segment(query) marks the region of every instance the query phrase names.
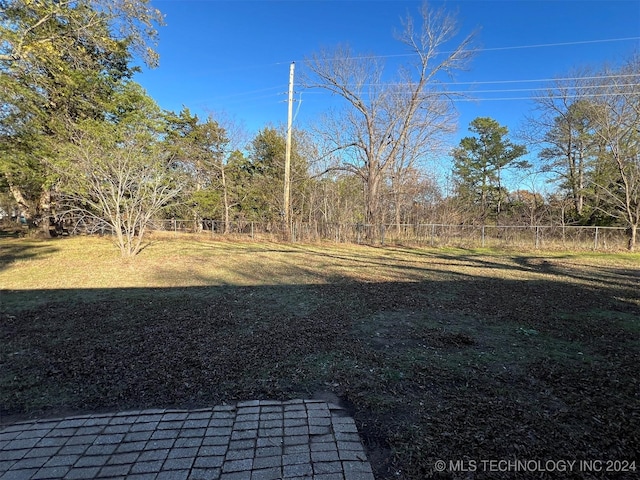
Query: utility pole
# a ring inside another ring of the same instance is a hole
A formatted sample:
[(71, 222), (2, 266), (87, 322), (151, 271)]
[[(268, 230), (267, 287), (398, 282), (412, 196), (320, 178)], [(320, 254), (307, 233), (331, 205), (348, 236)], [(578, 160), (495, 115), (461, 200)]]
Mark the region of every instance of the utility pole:
[(284, 185), (284, 218), (286, 233), (289, 241), (291, 241), (291, 227), (290, 204), (290, 175), (292, 128), (293, 96), (294, 70), (295, 66), (295, 62), (292, 62), (290, 66), (288, 101), (288, 116), (285, 160)]

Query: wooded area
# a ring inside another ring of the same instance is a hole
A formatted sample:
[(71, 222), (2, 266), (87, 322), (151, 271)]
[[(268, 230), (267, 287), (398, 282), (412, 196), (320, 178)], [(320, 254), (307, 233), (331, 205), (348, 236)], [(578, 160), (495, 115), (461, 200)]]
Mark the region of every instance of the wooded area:
[[(291, 222), (382, 225), (386, 224), (507, 225), (581, 225), (625, 227), (630, 251), (635, 248), (640, 213), (640, 56), (634, 54), (625, 64), (567, 77), (536, 97), (538, 108), (522, 144), (510, 140), (508, 129), (489, 117), (479, 117), (470, 124), (470, 135), (452, 150), (446, 148), (448, 135), (455, 130), (455, 109), (440, 75), (464, 67), (471, 54), (472, 34), (452, 45), (457, 30), (455, 18), (443, 10), (423, 6), (416, 21), (408, 17), (397, 39), (412, 50), (411, 62), (396, 71), (394, 83), (379, 83), (385, 67), (374, 57), (361, 57), (346, 46), (313, 54), (307, 59), (305, 85), (330, 91), (343, 100), (343, 107), (309, 130), (293, 129), (291, 155), (291, 211), (285, 216), (283, 195), (286, 128), (267, 125), (251, 138), (235, 123), (224, 118), (199, 118), (186, 107), (180, 112), (163, 111), (132, 78), (134, 54), (152, 66), (158, 61), (153, 46), (163, 16), (145, 0), (88, 0), (51, 2), (0, 0), (2, 11), (0, 54), (0, 215), (50, 236), (66, 218), (89, 218), (115, 232), (122, 255), (137, 255), (149, 223), (173, 218), (221, 221), (227, 233), (232, 222)], [(533, 184), (530, 189), (509, 190), (503, 178), (507, 171), (541, 172), (555, 181), (556, 191), (543, 197)], [(454, 164), (449, 174), (427, 169), (425, 158), (450, 155)], [(536, 166), (522, 159), (528, 147), (542, 148)]]

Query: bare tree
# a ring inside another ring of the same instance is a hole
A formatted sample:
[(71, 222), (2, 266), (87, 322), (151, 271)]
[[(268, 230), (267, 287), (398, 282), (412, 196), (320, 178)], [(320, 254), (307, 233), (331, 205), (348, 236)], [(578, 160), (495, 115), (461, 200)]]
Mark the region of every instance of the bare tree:
[(65, 185), (61, 188), (60, 202), (64, 216), (86, 220), (97, 229), (104, 227), (113, 232), (122, 257), (133, 257), (142, 249), (145, 233), (152, 220), (166, 206), (177, 198), (183, 187), (176, 174), (172, 172), (160, 143), (151, 143), (147, 134), (138, 130), (131, 131), (128, 137), (117, 141), (105, 135), (86, 130), (78, 133), (75, 144), (69, 147), (69, 163), (61, 178)]
[(321, 51), (305, 61), (311, 73), (305, 80), (306, 86), (322, 88), (337, 95), (347, 103), (341, 115), (334, 114), (322, 125), (321, 132), (328, 148), (325, 155), (333, 155), (336, 161), (332, 168), (351, 172), (363, 179), (366, 221), (371, 224), (380, 223), (382, 214), (380, 199), (383, 180), (395, 161), (411, 161), (424, 152), (437, 137), (450, 130), (453, 125), (453, 107), (441, 82), (441, 76), (463, 67), (471, 56), (469, 45), (473, 36), (468, 36), (451, 48), (446, 45), (457, 35), (456, 19), (443, 9), (431, 9), (425, 2), (421, 9), (421, 23), (417, 27), (410, 16), (403, 23), (404, 30), (396, 38), (411, 50), (413, 63), (398, 69), (396, 83), (383, 83), (383, 65), (379, 57), (371, 56), (357, 56), (347, 47), (340, 47), (330, 51)]
[(527, 119), (531, 130), (525, 135), (531, 143), (542, 145), (540, 156), (544, 163), (542, 167), (543, 171), (554, 174), (560, 182), (560, 187), (567, 191), (572, 200), (574, 210), (578, 217), (583, 214), (589, 171), (596, 159), (598, 148), (597, 142), (593, 134), (593, 128), (589, 113), (593, 99), (592, 94), (593, 81), (598, 82), (607, 81), (588, 71), (572, 72), (568, 79), (557, 79), (550, 88), (536, 94), (536, 109), (539, 114), (536, 118)]
[(177, 200), (184, 187), (184, 177), (163, 140), (166, 127), (159, 108), (140, 86), (131, 82), (114, 96), (113, 116), (110, 121), (88, 119), (80, 123), (71, 133), (73, 142), (61, 145), (57, 161), (50, 166), (58, 175), (59, 204), (62, 216), (89, 219), (93, 225), (112, 231), (123, 257), (133, 257), (141, 250), (146, 231), (152, 220), (166, 207)]
[(606, 86), (600, 86), (594, 90), (595, 104), (592, 114), (596, 134), (604, 149), (601, 153), (602, 161), (610, 165), (615, 176), (609, 178), (607, 183), (600, 182), (599, 186), (607, 195), (613, 207), (605, 212), (619, 219), (628, 227), (629, 235), (628, 250), (634, 250), (637, 240), (637, 230), (640, 223), (640, 55), (636, 54), (617, 72), (604, 71), (609, 79)]

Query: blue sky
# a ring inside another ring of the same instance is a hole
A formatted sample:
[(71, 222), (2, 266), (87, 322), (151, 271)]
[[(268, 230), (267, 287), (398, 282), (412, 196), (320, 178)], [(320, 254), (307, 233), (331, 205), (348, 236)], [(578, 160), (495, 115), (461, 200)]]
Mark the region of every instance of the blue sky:
[[(296, 78), (303, 72), (305, 58), (323, 47), (330, 48), (338, 44), (349, 44), (356, 53), (386, 56), (390, 69), (406, 50), (394, 37), (394, 30), (401, 29), (400, 19), (408, 13), (417, 18), (421, 1), (383, 0), (151, 0), (165, 14), (166, 26), (161, 28), (159, 41), (160, 67), (145, 71), (135, 78), (163, 108), (178, 111), (185, 105), (200, 116), (220, 112), (244, 125), (251, 134), (268, 125), (286, 123), (289, 64), (296, 61)], [(550, 84), (533, 80), (567, 76), (573, 69), (588, 66), (599, 68), (604, 62), (619, 63), (640, 47), (640, 0), (551, 1), (491, 0), (453, 0), (445, 3), (434, 1), (429, 4), (457, 12), (461, 35), (477, 31), (475, 44), (479, 50), (466, 71), (458, 74), (450, 88), (457, 91), (490, 90), (473, 94), (480, 101), (455, 103), (460, 114), (458, 134), (452, 137), (452, 146), (466, 135), (469, 122), (479, 116), (491, 116), (515, 132), (530, 112), (532, 91)], [(296, 125), (302, 128), (314, 121), (332, 100), (328, 95), (296, 86)]]

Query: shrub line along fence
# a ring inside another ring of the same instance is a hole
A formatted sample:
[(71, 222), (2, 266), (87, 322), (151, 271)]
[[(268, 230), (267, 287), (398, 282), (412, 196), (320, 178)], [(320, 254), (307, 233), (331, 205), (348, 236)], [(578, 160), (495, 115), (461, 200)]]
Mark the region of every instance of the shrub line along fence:
[(291, 231), (287, 232), (282, 222), (230, 222), (225, 232), (225, 222), (206, 220), (202, 221), (169, 219), (154, 222), (152, 230), (159, 231), (208, 234), (215, 236), (226, 235), (261, 240), (289, 240), (295, 242), (331, 241), (338, 243), (349, 243), (374, 245), (397, 244), (412, 246), (447, 247), (501, 247), (554, 248), (588, 250), (613, 251), (626, 249), (627, 245), (626, 229), (622, 227), (556, 225), (451, 225), (431, 223), (427, 224), (387, 224), (379, 225), (314, 222), (310, 223), (296, 222), (292, 224)]

